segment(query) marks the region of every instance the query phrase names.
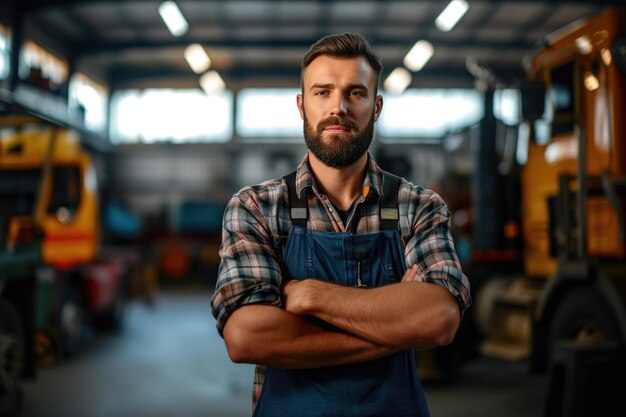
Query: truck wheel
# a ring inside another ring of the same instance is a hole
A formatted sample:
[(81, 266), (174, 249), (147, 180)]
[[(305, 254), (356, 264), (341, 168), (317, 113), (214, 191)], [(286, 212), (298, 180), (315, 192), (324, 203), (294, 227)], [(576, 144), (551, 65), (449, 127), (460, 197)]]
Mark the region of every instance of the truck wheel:
[(13, 306), (0, 299), (0, 416), (4, 417), (17, 416), (21, 410), (23, 403), (23, 396), (20, 385), (23, 362), (23, 331), (21, 322), (19, 317)]
[(608, 341), (623, 343), (621, 339), (618, 324), (605, 300), (597, 291), (590, 287), (578, 287), (569, 291), (560, 301), (551, 323), (548, 341), (549, 353), (551, 358), (557, 343), (569, 341), (592, 345)]
[(85, 315), (83, 306), (78, 292), (74, 289), (69, 289), (66, 293), (61, 304), (59, 311), (59, 317), (62, 351), (64, 356), (69, 357), (75, 357), (79, 352), (83, 341), (85, 322)]

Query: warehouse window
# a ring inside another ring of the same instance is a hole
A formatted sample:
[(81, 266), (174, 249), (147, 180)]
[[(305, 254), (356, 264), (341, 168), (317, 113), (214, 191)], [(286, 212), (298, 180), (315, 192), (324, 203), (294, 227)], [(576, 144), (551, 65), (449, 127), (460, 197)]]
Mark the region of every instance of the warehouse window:
[(300, 93), (300, 89), (242, 89), (237, 95), (237, 107), (236, 128), (239, 135), (245, 138), (296, 138), (301, 139), (302, 135), (303, 123), (297, 107), (296, 96)]
[(69, 105), (70, 109), (81, 109), (84, 113), (84, 124), (87, 129), (100, 132), (106, 127), (106, 119), (108, 90), (103, 86), (85, 75), (80, 73), (76, 73), (71, 77), (69, 85)]
[(68, 67), (66, 61), (52, 54), (34, 42), (28, 40), (25, 41), (21, 51), (19, 69), (19, 77), (32, 85), (46, 91), (55, 91), (66, 82), (68, 75)]
[(521, 115), (520, 104), (521, 98), (519, 90), (515, 89), (502, 89), (494, 92), (494, 106), (493, 111), (496, 118), (508, 125), (513, 126), (518, 125), (521, 121)]
[(8, 78), (10, 71), (10, 34), (8, 28), (0, 24), (0, 81)]
[(383, 141), (398, 139), (404, 141), (414, 139), (440, 139), (448, 132), (465, 127), (477, 122), (484, 116), (484, 97), (479, 91), (468, 89), (410, 89), (399, 95), (385, 95), (383, 110), (378, 125), (378, 129)]
[(147, 143), (164, 142), (182, 143), (195, 142), (227, 142), (232, 135), (232, 93), (228, 91), (207, 95), (202, 90), (190, 89), (175, 90), (171, 89), (148, 89), (144, 90), (129, 90), (115, 93), (111, 99), (111, 122), (110, 135), (113, 143), (132, 143), (143, 142)]

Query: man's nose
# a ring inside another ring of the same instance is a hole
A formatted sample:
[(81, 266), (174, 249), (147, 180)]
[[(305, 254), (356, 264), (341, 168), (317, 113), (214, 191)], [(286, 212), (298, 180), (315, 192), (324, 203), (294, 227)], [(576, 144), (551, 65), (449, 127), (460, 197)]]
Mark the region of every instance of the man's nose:
[(344, 96), (339, 94), (333, 98), (331, 109), (331, 115), (345, 115), (347, 111), (346, 101)]

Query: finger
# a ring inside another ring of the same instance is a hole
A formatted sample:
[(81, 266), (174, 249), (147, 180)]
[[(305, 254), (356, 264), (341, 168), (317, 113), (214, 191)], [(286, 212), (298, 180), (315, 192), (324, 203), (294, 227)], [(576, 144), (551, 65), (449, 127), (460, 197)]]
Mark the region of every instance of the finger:
[(413, 264), (411, 267), (406, 270), (401, 280), (402, 281), (404, 282), (416, 280), (418, 272), (418, 268), (417, 264)]
[(401, 281), (406, 282), (404, 281), (409, 281), (413, 275), (412, 272), (412, 268), (408, 268), (404, 273), (402, 277)]

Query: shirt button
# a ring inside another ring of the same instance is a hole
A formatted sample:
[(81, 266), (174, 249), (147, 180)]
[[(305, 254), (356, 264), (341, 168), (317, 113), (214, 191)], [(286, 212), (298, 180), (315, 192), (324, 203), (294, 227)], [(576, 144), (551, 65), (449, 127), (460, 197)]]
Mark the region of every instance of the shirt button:
[(333, 212), (333, 208), (332, 207), (328, 207), (330, 213), (331, 212), (332, 213)]

